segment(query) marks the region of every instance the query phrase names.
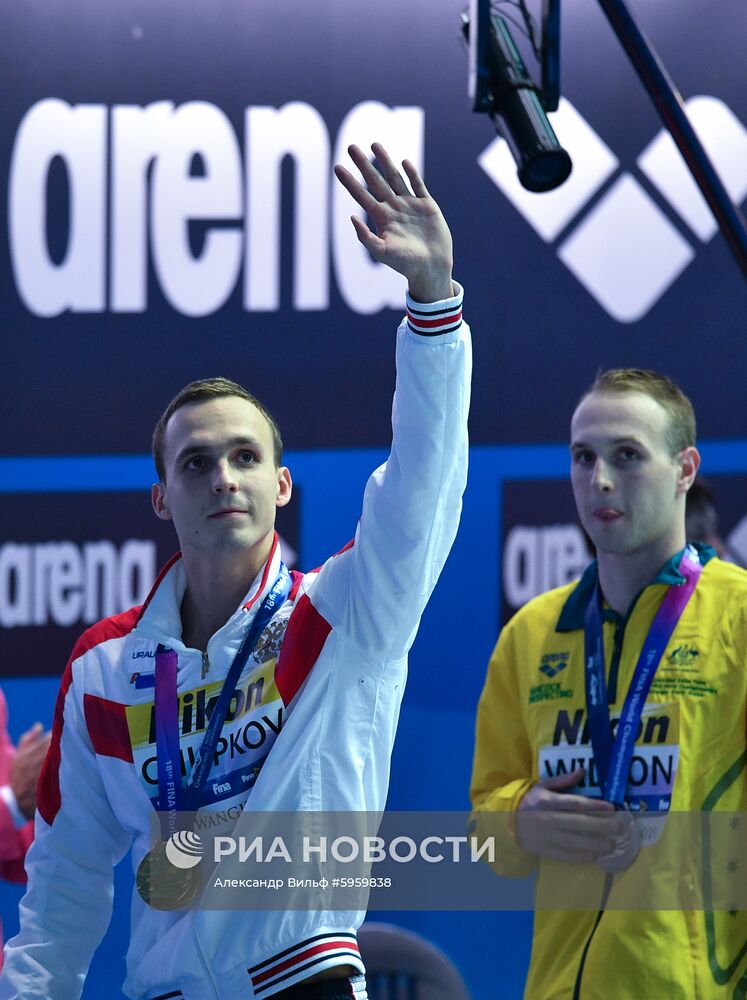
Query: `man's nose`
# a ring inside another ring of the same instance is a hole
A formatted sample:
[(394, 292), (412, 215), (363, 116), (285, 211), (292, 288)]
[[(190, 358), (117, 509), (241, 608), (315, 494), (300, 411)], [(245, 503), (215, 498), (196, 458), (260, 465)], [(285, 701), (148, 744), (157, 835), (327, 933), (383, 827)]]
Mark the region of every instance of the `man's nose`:
[(217, 494), (223, 494), (234, 493), (238, 490), (238, 485), (231, 466), (229, 462), (225, 461), (219, 461), (216, 465), (213, 477), (212, 488), (213, 492)]
[(600, 493), (608, 493), (612, 491), (614, 485), (608, 465), (602, 459), (598, 458), (595, 463), (592, 478), (592, 484)]

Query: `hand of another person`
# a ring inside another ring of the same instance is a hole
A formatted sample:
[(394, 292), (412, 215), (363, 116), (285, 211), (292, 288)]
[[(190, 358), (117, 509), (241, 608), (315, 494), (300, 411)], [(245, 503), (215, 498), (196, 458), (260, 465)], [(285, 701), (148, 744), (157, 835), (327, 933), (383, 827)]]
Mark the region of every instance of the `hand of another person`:
[(571, 794), (564, 790), (577, 786), (586, 773), (582, 767), (568, 774), (542, 780), (533, 785), (520, 801), (515, 818), (515, 832), (518, 843), (527, 852), (560, 861), (579, 863), (592, 863), (612, 851), (615, 845), (612, 838), (621, 833), (621, 823), (613, 804), (601, 799)]
[(17, 745), (11, 768), (10, 784), (20, 810), (27, 819), (32, 819), (36, 808), (36, 792), (40, 771), (50, 745), (51, 731), (44, 732), (42, 724), (38, 721), (22, 735)]
[(382, 144), (374, 143), (371, 148), (383, 170), (383, 177), (357, 145), (350, 146), (348, 152), (366, 182), (367, 189), (342, 165), (335, 166), (336, 176), (374, 223), (377, 233), (373, 233), (359, 217), (353, 216), (352, 221), (359, 240), (375, 259), (407, 277), (411, 296), (420, 302), (433, 302), (454, 295), (451, 277), (453, 254), (451, 234), (439, 207), (428, 192), (415, 166), (407, 159), (402, 165), (412, 188), (412, 192)]

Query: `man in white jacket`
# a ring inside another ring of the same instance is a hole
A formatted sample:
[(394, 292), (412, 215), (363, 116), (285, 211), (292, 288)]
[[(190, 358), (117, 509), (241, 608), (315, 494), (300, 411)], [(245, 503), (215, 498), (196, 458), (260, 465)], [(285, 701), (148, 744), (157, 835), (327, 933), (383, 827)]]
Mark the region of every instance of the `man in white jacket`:
[[(141, 884), (149, 885), (153, 810), (175, 817), (189, 801), (204, 810), (243, 811), (242, 822), (263, 811), (381, 811), (385, 803), (391, 751), (406, 674), (406, 659), (422, 614), (455, 536), (466, 478), (470, 349), (468, 332), (461, 319), (462, 289), (452, 283), (452, 239), (442, 215), (412, 164), (402, 163), (410, 187), (381, 145), (373, 146), (382, 174), (356, 146), (349, 151), (368, 188), (338, 165), (336, 175), (374, 222), (376, 235), (355, 216), (357, 237), (375, 258), (408, 278), (407, 316), (398, 329), (392, 453), (369, 480), (355, 541), (310, 574), (288, 574), (281, 562), (274, 526), (275, 510), (291, 498), (291, 473), (281, 463), (279, 434), (267, 412), (241, 387), (221, 379), (194, 383), (175, 397), (156, 429), (153, 447), (160, 481), (152, 488), (155, 513), (174, 522), (182, 552), (164, 568), (145, 604), (92, 626), (77, 643), (63, 677), (49, 753), (40, 784), (36, 842), (29, 856), (29, 889), (21, 905), (21, 931), (7, 946), (0, 999), (72, 1000), (80, 996), (89, 962), (111, 916), (112, 866), (130, 849)], [(364, 914), (358, 910), (156, 910), (134, 894), (126, 994), (136, 1000), (225, 1000), (274, 997), (301, 1000), (365, 999), (364, 971), (355, 936)]]

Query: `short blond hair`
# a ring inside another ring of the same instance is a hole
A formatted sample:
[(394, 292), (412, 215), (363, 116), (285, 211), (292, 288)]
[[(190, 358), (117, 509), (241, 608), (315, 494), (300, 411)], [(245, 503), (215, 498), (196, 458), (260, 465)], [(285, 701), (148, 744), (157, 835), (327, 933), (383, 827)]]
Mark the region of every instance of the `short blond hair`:
[(592, 393), (599, 392), (639, 392), (652, 398), (662, 406), (668, 417), (668, 424), (666, 432), (667, 443), (672, 456), (679, 454), (684, 448), (695, 446), (696, 440), (696, 423), (694, 409), (690, 400), (675, 382), (667, 376), (648, 369), (626, 368), (619, 368), (599, 372), (580, 402)]

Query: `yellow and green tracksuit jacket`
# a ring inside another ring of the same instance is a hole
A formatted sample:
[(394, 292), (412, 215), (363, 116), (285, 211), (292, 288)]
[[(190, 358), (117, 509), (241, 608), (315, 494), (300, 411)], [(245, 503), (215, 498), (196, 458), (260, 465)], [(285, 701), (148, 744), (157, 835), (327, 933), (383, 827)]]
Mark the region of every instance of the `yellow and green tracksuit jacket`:
[[(645, 704), (631, 768), (628, 799), (633, 808), (692, 813), (725, 812), (733, 839), (719, 842), (719, 856), (711, 858), (706, 840), (690, 851), (728, 894), (747, 863), (747, 572), (714, 558), (710, 548), (697, 545), (705, 569), (664, 653)], [(747, 907), (708, 909), (709, 894), (697, 896), (703, 908), (615, 909), (616, 895), (628, 873), (607, 877), (600, 869), (582, 866), (599, 880), (599, 905), (582, 910), (537, 909), (526, 1000), (734, 1000), (747, 996)], [(598, 573), (593, 562), (579, 582), (542, 594), (523, 607), (503, 629), (491, 659), (478, 713), (471, 800), (477, 814), (512, 813), (529, 787), (539, 779), (586, 766), (585, 794), (599, 794), (586, 720), (584, 672), (584, 616)], [(605, 607), (603, 618), (610, 720), (618, 718), (644, 641), (668, 585), (685, 582), (678, 571), (679, 552), (638, 596), (624, 618)], [(536, 894), (542, 900), (544, 885), (571, 885), (579, 867), (540, 858)], [(499, 850), (498, 871), (526, 875), (537, 862), (511, 839), (507, 849)], [(680, 820), (671, 814), (661, 821), (666, 829)], [(644, 847), (631, 873), (648, 853)]]

